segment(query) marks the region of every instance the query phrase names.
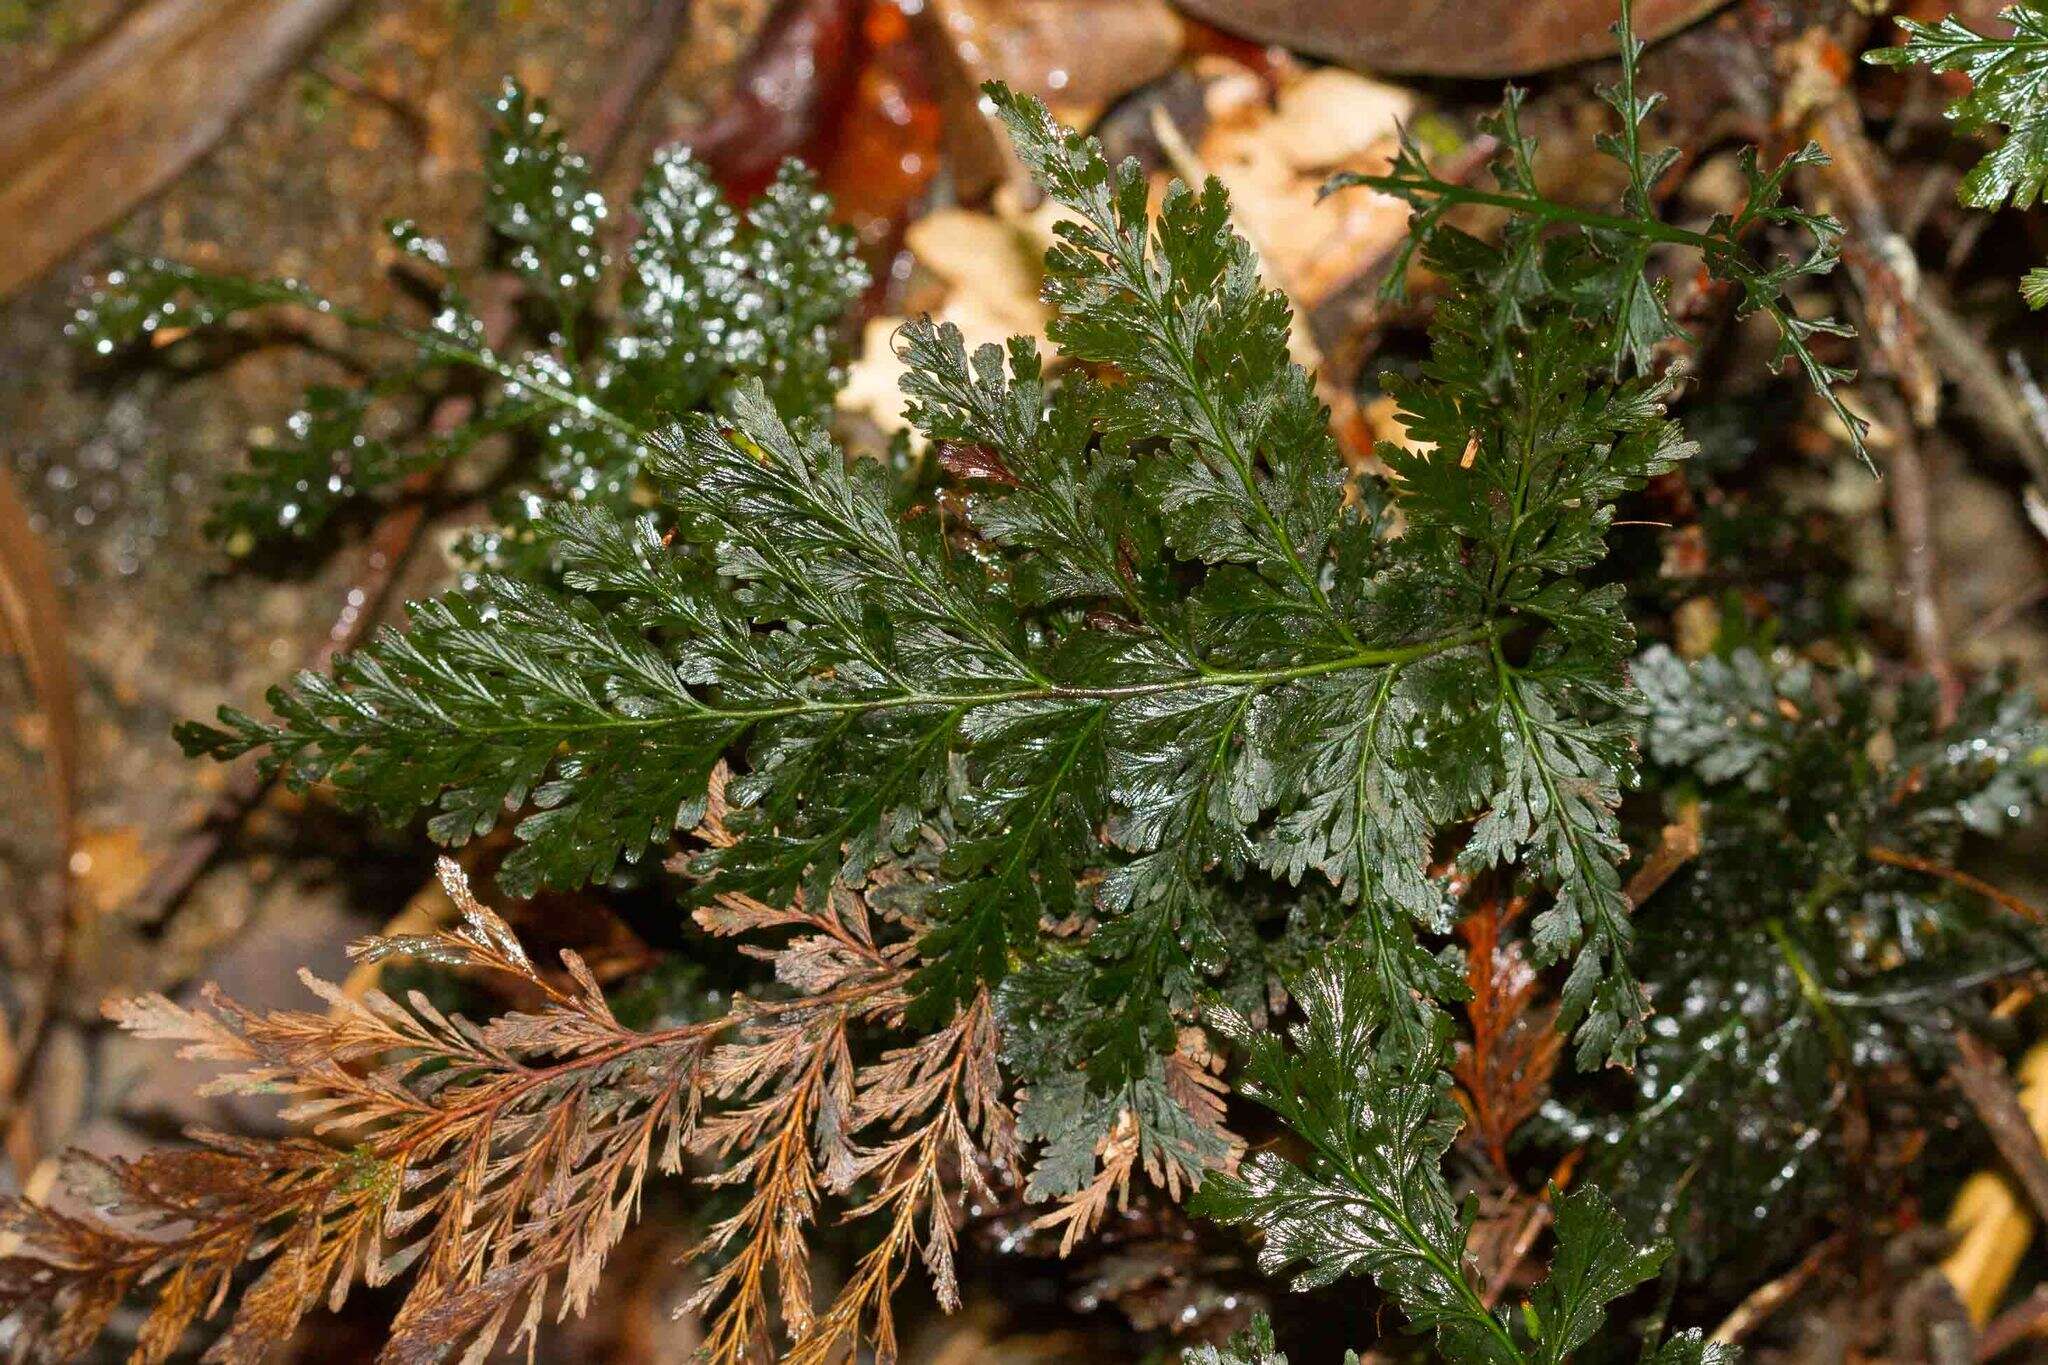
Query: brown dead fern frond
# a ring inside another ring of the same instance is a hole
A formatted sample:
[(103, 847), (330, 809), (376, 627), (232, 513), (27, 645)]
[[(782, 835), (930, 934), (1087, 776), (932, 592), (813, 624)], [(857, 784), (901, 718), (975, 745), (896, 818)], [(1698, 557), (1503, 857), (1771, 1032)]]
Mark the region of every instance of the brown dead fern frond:
[(1097, 1173), (1085, 1186), (1061, 1202), (1056, 1208), (1032, 1221), (1032, 1228), (1042, 1230), (1058, 1229), (1061, 1233), (1059, 1255), (1064, 1257), (1103, 1220), (1113, 1205), (1127, 1208), (1132, 1180), (1140, 1165), (1142, 1145), (1138, 1115), (1127, 1107), (1118, 1112), (1113, 1128), (1097, 1142)]
[(782, 1324), (793, 1337), (809, 1332), (814, 1316), (805, 1229), (814, 1221), (822, 1192), (850, 1183), (856, 1166), (852, 1139), (858, 1090), (848, 1031), (857, 1023), (893, 1024), (907, 1000), (909, 950), (877, 947), (864, 907), (851, 894), (834, 894), (818, 909), (778, 909), (744, 896), (723, 896), (697, 913), (699, 924), (720, 936), (796, 926), (806, 929), (780, 950), (746, 949), (770, 961), (778, 980), (798, 993), (796, 1000), (769, 1005), (736, 1000), (733, 1017), (741, 1022), (741, 1036), (715, 1049), (705, 1065), (706, 1091), (731, 1107), (708, 1116), (694, 1138), (695, 1149), (725, 1164), (708, 1182), (750, 1188), (740, 1211), (714, 1225), (695, 1251), (701, 1257), (733, 1252), (702, 1284), (687, 1306), (711, 1314), (704, 1351), (709, 1362), (741, 1361), (766, 1340), (772, 1320), (769, 1280)]
[(851, 1167), (839, 1174), (832, 1187), (839, 1193), (866, 1179), (875, 1182), (874, 1194), (846, 1213), (847, 1219), (886, 1218), (882, 1240), (865, 1254), (829, 1308), (796, 1343), (787, 1365), (828, 1365), (865, 1334), (880, 1362), (894, 1361), (897, 1345), (891, 1300), (906, 1273), (911, 1255), (920, 1253), (940, 1305), (950, 1312), (960, 1305), (954, 1260), (957, 1211), (947, 1187), (950, 1173), (964, 1193), (994, 1203), (991, 1173), (1014, 1180), (1019, 1156), (1014, 1120), (1004, 1096), (998, 1060), (999, 1039), (991, 1003), (985, 989), (944, 1028), (861, 1069), (856, 1078), (855, 1127), (881, 1124), (888, 1136), (872, 1147), (855, 1147)]
[[(897, 1352), (890, 1298), (919, 1256), (944, 1307), (956, 1307), (955, 1239), (962, 1201), (1016, 1175), (1019, 1142), (1001, 1074), (994, 1010), (985, 990), (938, 1030), (875, 1056), (869, 1038), (903, 1029), (919, 926), (906, 920), (877, 925), (862, 898), (841, 887), (779, 908), (739, 894), (716, 897), (696, 918), (714, 936), (777, 936), (741, 946), (772, 969), (772, 998), (737, 997), (723, 1019), (644, 1033), (620, 1025), (584, 962), (565, 952), (562, 977), (542, 973), (501, 919), (475, 900), (457, 867), (444, 859), (442, 875), (461, 922), (445, 932), (365, 940), (352, 951), (369, 962), (397, 955), (512, 978), (539, 1006), (476, 1025), (413, 993), (402, 1004), (373, 989), (361, 998), (304, 974), (324, 1010), (257, 1012), (210, 990), (198, 1010), (150, 995), (110, 1011), (128, 1029), (230, 1068), (213, 1091), (278, 1095), (311, 1136), (260, 1143), (199, 1134), (200, 1147), (123, 1162), (81, 1161), (58, 1206), (17, 1199), (0, 1206), (12, 1248), (0, 1256), (0, 1308), (24, 1354), (62, 1360), (85, 1348), (128, 1294), (154, 1290), (156, 1300), (133, 1359), (163, 1361), (193, 1322), (221, 1310), (241, 1266), (264, 1264), (206, 1358), (240, 1365), (261, 1360), (323, 1296), (337, 1302), (359, 1275), (371, 1285), (413, 1275), (381, 1360), (414, 1365), (535, 1341), (551, 1300), (558, 1320), (586, 1309), (606, 1258), (633, 1219), (649, 1170), (677, 1173), (693, 1157), (712, 1169), (704, 1181), (746, 1191), (739, 1210), (711, 1227), (694, 1252), (713, 1267), (688, 1305), (707, 1314), (706, 1361), (731, 1365), (766, 1354), (778, 1329), (801, 1360), (821, 1365), (866, 1338), (884, 1362)], [(814, 1308), (806, 1235), (826, 1198), (845, 1199), (848, 1219), (877, 1219), (883, 1236), (821, 1317)], [(716, 801), (703, 837), (727, 841)]]
[(193, 1319), (218, 1308), (242, 1264), (264, 1258), (267, 1267), (245, 1293), (228, 1330), (207, 1352), (207, 1361), (236, 1365), (259, 1360), (321, 1298), (340, 1304), (358, 1263), (372, 1258), (383, 1201), (396, 1185), (391, 1166), (371, 1154), (306, 1140), (258, 1143), (209, 1134), (194, 1134), (204, 1145), (192, 1150), (151, 1153), (130, 1162), (73, 1157), (64, 1172), (68, 1191), (83, 1201), (121, 1208), (122, 1222), (12, 1199), (0, 1211), (0, 1234), (9, 1246), (0, 1259), (0, 1306), (12, 1328), (10, 1346), (18, 1358), (63, 1362), (84, 1354), (118, 1306), (141, 1285), (154, 1284), (156, 1298), (139, 1331), (131, 1361), (152, 1362), (168, 1359)]
[[(967, 1192), (993, 1199), (990, 1178), (1014, 1179), (1019, 1155), (1014, 1120), (998, 1064), (1000, 1041), (985, 990), (940, 1029), (861, 1066), (849, 1045), (855, 1031), (900, 1029), (916, 964), (914, 923), (900, 942), (882, 943), (862, 898), (836, 888), (780, 909), (743, 895), (722, 895), (695, 913), (701, 927), (722, 936), (796, 929), (781, 948), (748, 947), (796, 997), (770, 1004), (736, 1002), (741, 1036), (721, 1044), (705, 1062), (706, 1093), (738, 1106), (708, 1115), (693, 1140), (698, 1151), (728, 1162), (711, 1182), (751, 1187), (741, 1210), (712, 1228), (695, 1254), (733, 1253), (701, 1286), (689, 1306), (711, 1312), (703, 1358), (712, 1365), (736, 1365), (768, 1344), (772, 1299), (796, 1365), (827, 1365), (865, 1338), (884, 1365), (897, 1357), (891, 1300), (913, 1255), (921, 1255), (943, 1308), (959, 1303), (953, 1260), (959, 1203)], [(804, 1234), (825, 1196), (848, 1196), (865, 1189), (845, 1219), (885, 1218), (884, 1233), (821, 1315), (814, 1310)], [(708, 814), (697, 836), (714, 847), (728, 845), (721, 772), (712, 784)], [(870, 1146), (858, 1137), (871, 1128), (882, 1133)]]
[(1458, 1101), (1470, 1121), (1458, 1140), (1485, 1157), (1497, 1174), (1506, 1174), (1508, 1145), (1518, 1129), (1541, 1106), (1562, 1053), (1563, 1037), (1555, 1027), (1556, 1006), (1540, 1001), (1541, 980), (1517, 944), (1505, 935), (1527, 907), (1527, 897), (1490, 895), (1459, 923), (1458, 931), (1466, 946), (1467, 1014), (1472, 1037), (1459, 1041), (1451, 1069)]
[(560, 1315), (583, 1308), (602, 1262), (628, 1223), (650, 1164), (677, 1170), (699, 1113), (699, 1067), (722, 1022), (641, 1034), (619, 1024), (580, 958), (564, 953), (569, 987), (547, 981), (497, 916), (474, 900), (458, 867), (444, 859), (441, 874), (463, 922), (449, 932), (356, 945), (364, 957), (398, 953), (513, 975), (542, 994), (543, 1007), (478, 1025), (442, 1013), (416, 992), (402, 1005), (377, 991), (355, 1002), (330, 983), (302, 974), (327, 1011), (256, 1013), (211, 990), (199, 1010), (153, 995), (111, 1007), (110, 1017), (144, 1037), (181, 1043), (183, 1055), (235, 1067), (211, 1091), (285, 1096), (285, 1114), (328, 1140), (249, 1141), (200, 1134), (198, 1149), (155, 1153), (134, 1161), (74, 1163), (65, 1194), (95, 1214), (13, 1199), (0, 1208), (12, 1245), (0, 1262), (0, 1310), (22, 1355), (65, 1360), (92, 1340), (129, 1292), (153, 1288), (156, 1297), (131, 1359), (163, 1361), (193, 1321), (219, 1311), (242, 1263), (265, 1263), (206, 1360), (257, 1362), (324, 1296), (337, 1303), (358, 1271), (373, 1285), (411, 1269), (415, 1278), (383, 1358), (394, 1363), (438, 1359), (465, 1341), (483, 1355), (520, 1309), (514, 1341), (536, 1333), (551, 1285), (559, 1287)]
[[(1095, 1146), (1095, 1175), (1030, 1224), (1033, 1229), (1061, 1231), (1060, 1256), (1068, 1256), (1079, 1242), (1099, 1227), (1112, 1208), (1129, 1209), (1134, 1177), (1140, 1173), (1178, 1204), (1192, 1188), (1187, 1173), (1191, 1166), (1234, 1171), (1245, 1147), (1241, 1139), (1224, 1125), (1227, 1084), (1219, 1074), (1221, 1063), (1202, 1028), (1190, 1027), (1179, 1032), (1175, 1050), (1164, 1059), (1163, 1090), (1188, 1128), (1182, 1132), (1161, 1132), (1137, 1107), (1125, 1105)], [(1207, 1156), (1196, 1149), (1195, 1142), (1207, 1144)]]

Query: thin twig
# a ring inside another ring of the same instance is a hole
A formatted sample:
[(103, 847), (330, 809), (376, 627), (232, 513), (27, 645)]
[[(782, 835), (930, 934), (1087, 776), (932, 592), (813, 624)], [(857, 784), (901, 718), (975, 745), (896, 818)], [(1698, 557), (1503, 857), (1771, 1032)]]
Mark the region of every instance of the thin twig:
[(1962, 321), (1939, 283), (1923, 276), (1915, 302), (1920, 315), (1929, 352), (1946, 378), (1955, 384), (1960, 402), (1955, 406), (2017, 454), (2035, 485), (2048, 487), (2048, 432), (2036, 427), (2024, 396), (2006, 374), (1992, 348)]
[(1880, 845), (1872, 845), (1865, 849), (1865, 854), (1874, 861), (1936, 877), (1986, 898), (2018, 917), (2037, 924), (2048, 923), (2048, 916), (2031, 904), (1983, 879), (1933, 860)]
[(1871, 395), (1880, 417), (1893, 432), (1887, 451), (1887, 489), (1894, 535), (1900, 552), (1898, 592), (1903, 599), (1915, 664), (1935, 680), (1939, 695), (1941, 724), (1945, 726), (1955, 718), (1964, 687), (1951, 659), (1948, 632), (1940, 604), (1940, 567), (1934, 533), (1931, 486), (1915, 432), (1908, 425), (1903, 405), (1887, 393)]
[(1554, 1219), (1554, 1210), (1546, 1193), (1535, 1200), (1525, 1216), (1499, 1267), (1483, 1277), (1481, 1300), (1488, 1309), (1496, 1307), (1521, 1266), (1526, 1260), (1538, 1238)]
[(1631, 909), (1638, 908), (1686, 864), (1701, 852), (1701, 811), (1697, 802), (1689, 802), (1680, 808), (1679, 818), (1663, 827), (1658, 844), (1628, 881), (1623, 893)]
[(1712, 1333), (1711, 1341), (1731, 1345), (1740, 1343), (1808, 1285), (1826, 1264), (1847, 1245), (1846, 1233), (1836, 1233), (1815, 1246), (1791, 1269), (1755, 1289), (1736, 1306)]
[[(1915, 662), (1937, 682), (1943, 723), (1953, 718), (1962, 694), (1940, 605), (1940, 572), (1934, 535), (1930, 484), (1915, 432), (1934, 423), (1940, 387), (1927, 350), (1927, 285), (1909, 246), (1893, 226), (1879, 187), (1878, 153), (1867, 138), (1853, 90), (1838, 81), (1834, 98), (1822, 102), (1814, 112), (1814, 132), (1829, 158), (1822, 171), (1856, 227), (1860, 242), (1844, 251), (1843, 261), (1864, 302), (1863, 343), (1890, 372), (1897, 395), (1878, 389), (1867, 396), (1890, 433), (1887, 488), (1893, 530), (1899, 549), (1898, 590), (1906, 615)], [(1799, 49), (1810, 75), (1842, 70), (1842, 53), (1819, 31)]]
[[(1954, 384), (1962, 401), (1958, 406), (2015, 451), (2037, 485), (2048, 486), (2048, 432), (2031, 423), (2024, 399), (2003, 371), (1991, 347), (1959, 318), (1940, 282), (1919, 270), (1903, 235), (1893, 227), (1879, 187), (1882, 178), (1873, 168), (1881, 159), (1865, 133), (1853, 91), (1843, 84), (1837, 97), (1816, 110), (1815, 134), (1832, 159), (1824, 171), (1868, 248), (1845, 253), (1844, 259), (1865, 298), (1889, 361), (1922, 426), (1932, 418), (1925, 363), (1930, 360), (1942, 376)], [(1807, 64), (1816, 73), (1842, 69), (1842, 64), (1816, 60)]]
[(1976, 1345), (1976, 1361), (1989, 1362), (2048, 1327), (2048, 1284), (2037, 1287), (2018, 1303), (1998, 1315), (1983, 1330)]
[(1999, 1054), (1967, 1030), (1959, 1027), (1951, 1035), (1958, 1051), (1947, 1072), (1971, 1107), (2032, 1204), (2038, 1216), (2048, 1222), (2048, 1158)]
[[(11, 1022), (0, 1016), (0, 1096), (12, 1095), (38, 1054), (51, 1016), (58, 1007), (81, 925), (81, 902), (73, 885), (72, 857), (76, 846), (79, 772), (76, 684), (69, 651), (70, 635), (64, 601), (57, 588), (48, 546), (32, 525), (27, 507), (5, 467), (0, 465), (0, 655), (11, 651), (20, 658), (34, 706), (43, 721), (42, 766), (54, 827), (55, 856), (47, 908), (31, 902), (16, 906), (30, 961), (10, 961), (18, 988), (12, 1001), (21, 1011)], [(32, 1125), (17, 1123), (0, 1140), (21, 1178), (36, 1164)]]
[(372, 81), (325, 56), (315, 56), (308, 65), (310, 73), (342, 93), (380, 108), (393, 117), (416, 143), (424, 143), (429, 135), (430, 120), (420, 107), (401, 93)]
[[(1966, 644), (1980, 639), (2002, 629), (2022, 613), (2048, 599), (2048, 577), (2044, 577), (2027, 584), (1987, 610), (1961, 633), (1961, 640)], [(2029, 501), (2048, 509), (2048, 504), (2039, 504), (2038, 499), (2034, 499), (2029, 488)]]
[(693, 6), (690, 0), (650, 0), (646, 16), (635, 25), (608, 61), (611, 82), (572, 139), (572, 145), (587, 158), (594, 172), (601, 176), (620, 153), (646, 101), (670, 65), (689, 30)]
[(1584, 1148), (1574, 1148), (1559, 1160), (1541, 1193), (1535, 1199), (1497, 1267), (1481, 1272), (1481, 1300), (1488, 1309), (1495, 1308), (1542, 1233), (1555, 1220), (1551, 1194), (1567, 1187), (1584, 1153)]

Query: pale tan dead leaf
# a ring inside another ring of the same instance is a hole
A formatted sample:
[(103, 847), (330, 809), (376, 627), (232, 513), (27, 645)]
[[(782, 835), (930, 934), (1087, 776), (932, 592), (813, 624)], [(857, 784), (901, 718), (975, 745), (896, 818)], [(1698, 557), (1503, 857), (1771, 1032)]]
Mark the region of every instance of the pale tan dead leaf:
[[(992, 214), (961, 209), (941, 209), (909, 226), (905, 240), (920, 266), (937, 279), (945, 292), (942, 303), (930, 312), (935, 322), (958, 327), (969, 350), (1019, 335), (1043, 339), (1050, 312), (1040, 299), (1042, 246), (1016, 225)], [(887, 435), (906, 429), (905, 400), (899, 385), (905, 368), (896, 351), (896, 333), (907, 320), (901, 317), (877, 317), (865, 324), (859, 355), (851, 365), (839, 403), (842, 410), (865, 414)]]
[[(2035, 1237), (2035, 1220), (2026, 1200), (2003, 1171), (1984, 1170), (1970, 1177), (1958, 1192), (1945, 1225), (1955, 1239), (1953, 1249), (1940, 1267), (1975, 1324), (1983, 1325), (1999, 1305)], [(2037, 1137), (2048, 1143), (2048, 1042), (2032, 1047), (2016, 1067), (2020, 1102)]]
[(1057, 117), (1071, 126), (1089, 127), (1121, 96), (1167, 73), (1180, 54), (1186, 25), (1165, 0), (934, 0), (934, 13), (960, 64), (976, 85), (994, 78), (1045, 101)]
[(1330, 171), (1371, 152), (1413, 115), (1417, 97), (1408, 89), (1375, 81), (1337, 67), (1311, 69), (1287, 80), (1278, 91), (1266, 140), (1297, 171)]
[(969, 322), (1003, 329), (1003, 335), (1042, 336), (1050, 312), (1038, 295), (1042, 283), (1041, 250), (1012, 225), (988, 213), (948, 207), (925, 216), (906, 228), (905, 239), (918, 261), (951, 289), (941, 320), (956, 320), (965, 332)]
[(1361, 190), (1322, 199), (1321, 188), (1333, 171), (1384, 172), (1396, 150), (1399, 124), (1416, 110), (1414, 94), (1333, 69), (1289, 76), (1269, 104), (1262, 83), (1235, 64), (1212, 58), (1206, 65), (1209, 124), (1194, 147), (1195, 156), (1230, 191), (1234, 218), (1260, 251), (1269, 272), (1301, 309), (1313, 309), (1388, 255), (1406, 236), (1408, 207), (1389, 196)]
[(154, 864), (138, 829), (132, 826), (116, 826), (103, 828), (89, 827), (78, 830), (72, 840), (68, 862), (75, 905), (82, 915), (110, 914), (130, 900), (143, 887)]

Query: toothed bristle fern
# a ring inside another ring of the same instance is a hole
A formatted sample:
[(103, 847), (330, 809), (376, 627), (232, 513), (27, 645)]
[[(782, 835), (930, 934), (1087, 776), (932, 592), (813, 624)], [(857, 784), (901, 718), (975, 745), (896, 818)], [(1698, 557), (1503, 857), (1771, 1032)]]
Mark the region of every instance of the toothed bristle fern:
[[(1689, 1273), (1662, 1238), (1676, 1190), (1757, 1203), (1756, 1164), (1786, 1161), (1780, 1113), (1743, 1088), (1742, 1064), (1868, 1064), (1897, 959), (1938, 970), (2030, 951), (1870, 852), (1950, 858), (1961, 830), (2032, 807), (2045, 743), (2032, 710), (1975, 701), (1954, 726), (1780, 661), (1640, 655), (1609, 546), (1618, 504), (1694, 451), (1666, 410), (1664, 248), (1689, 249), (1760, 314), (1862, 447), (1819, 339), (1845, 330), (1794, 312), (1787, 288), (1832, 267), (1839, 226), (1783, 203), (1797, 152), (1701, 232), (1666, 225), (1625, 5), (1611, 154), (1628, 182), (1612, 214), (1543, 197), (1513, 91), (1497, 121), (1497, 191), (1440, 180), (1412, 141), (1373, 186), (1414, 206), (1409, 252), (1442, 282), (1423, 363), (1386, 383), (1406, 435), (1368, 476), (1346, 469), (1311, 377), (1290, 360), (1291, 306), (1265, 282), (1219, 182), (1165, 189), (999, 83), (985, 91), (1024, 167), (1064, 212), (1044, 267), (1052, 355), (1027, 338), (970, 349), (956, 328), (919, 318), (895, 335), (918, 459), (850, 457), (831, 425), (842, 316), (865, 277), (805, 176), (792, 168), (743, 216), (687, 157), (662, 157), (635, 205), (639, 239), (613, 263), (586, 172), (516, 91), (499, 101), (486, 213), (543, 341), (492, 345), (453, 276), (427, 325), (346, 319), (404, 341), (412, 359), (365, 392), (322, 391), (228, 491), (223, 529), (306, 531), (362, 493), (512, 432), (525, 462), (500, 530), (465, 543), (461, 584), (333, 666), (272, 691), (269, 712), (178, 728), (188, 752), (260, 762), (454, 848), (511, 825), (495, 881), (509, 897), (671, 872), (709, 934), (747, 934), (763, 972), (682, 1025), (627, 1028), (579, 959), (545, 974), (447, 865), (466, 928), (371, 949), (512, 976), (541, 1006), (472, 1028), (426, 999), (330, 999), (329, 1016), (129, 1005), (122, 1021), (246, 1068), (235, 1084), (285, 1089), (351, 1145), (232, 1143), (107, 1171), (125, 1192), (107, 1221), (14, 1201), (0, 1302), (26, 1341), (86, 1341), (127, 1291), (158, 1292), (157, 1360), (247, 1260), (267, 1263), (224, 1340), (240, 1351), (288, 1328), (327, 1287), (419, 1266), (388, 1359), (536, 1338), (546, 1300), (579, 1312), (652, 1164), (733, 1189), (697, 1245), (708, 1357), (753, 1360), (779, 1330), (797, 1360), (825, 1362), (859, 1339), (893, 1358), (892, 1296), (914, 1254), (951, 1307), (959, 1222), (1012, 1186), (1065, 1253), (1104, 1228), (1140, 1178), (1258, 1239), (1261, 1268), (1307, 1288), (1362, 1275), (1451, 1361), (1560, 1362), (1585, 1352), (1702, 1365), (1733, 1352), (1619, 1307), (1640, 1285)], [(1505, 1178), (1514, 1128), (1581, 1145), (1610, 1186), (1527, 1196), (1554, 1224), (1548, 1276), (1491, 1281), (1447, 1163), (1469, 1087), (1519, 1067), (1512, 1105), (1488, 1110), (1488, 1168)], [(337, 312), (298, 284), (251, 284), (155, 262), (108, 287), (77, 326), (96, 348), (274, 303)], [(1642, 748), (1666, 814), (1694, 837), (1639, 969), (1625, 797)], [(1695, 1089), (1720, 1096), (1757, 1159), (1700, 1177), (1696, 1145), (1645, 1137)], [(833, 1198), (878, 1235), (822, 1312), (812, 1304), (807, 1230)], [(459, 373), (478, 401), (468, 426), (405, 440), (373, 421), (378, 405)], [(1546, 1095), (1556, 1021), (1586, 1071), (1648, 1063), (1584, 1110)], [(1234, 1084), (1287, 1132), (1249, 1155), (1224, 1097)], [(1284, 1362), (1267, 1322), (1193, 1360)], [(1724, 958), (1761, 983), (1765, 1020), (1714, 977)], [(1738, 864), (1759, 843), (1794, 849), (1776, 882)], [(1452, 224), (1464, 204), (1506, 211), (1497, 241)], [(439, 273), (449, 254), (402, 225), (399, 241)], [(1810, 254), (1772, 260), (1762, 239), (1804, 234)]]
[(1471, 821), (1465, 864), (1519, 863), (1557, 888), (1535, 929), (1544, 960), (1574, 959), (1565, 998), (1586, 1061), (1626, 1060), (1641, 1034), (1613, 808), (1631, 773), (1624, 664), (1633, 639), (1615, 593), (1580, 578), (1601, 557), (1614, 499), (1687, 454), (1653, 381), (1609, 377), (1605, 338), (1563, 310), (1533, 318), (1509, 364), (1497, 371), (1465, 308), (1446, 308), (1426, 374), (1398, 391), (1411, 437), (1457, 458), (1389, 449), (1386, 499), (1347, 498), (1344, 471), (1306, 374), (1287, 360), (1288, 305), (1260, 281), (1219, 186), (1173, 189), (1152, 217), (1142, 174), (1054, 124), (1040, 105), (991, 90), (1021, 156), (1072, 217), (1047, 260), (1052, 338), (1065, 358), (1116, 372), (1051, 380), (1028, 341), (968, 353), (955, 329), (916, 321), (902, 336), (912, 425), (933, 442), (978, 449), (959, 481), (964, 521), (904, 514), (882, 466), (849, 460), (815, 421), (742, 378), (719, 410), (639, 432), (661, 519), (564, 501), (541, 510), (530, 531), (560, 566), (562, 588), (487, 572), (337, 666), (273, 694), (277, 717), (182, 728), (187, 749), (226, 758), (250, 750), (393, 820), (430, 806), (435, 837), (458, 846), (527, 806), (499, 882), (515, 894), (602, 879), (697, 821), (713, 765), (734, 757), (737, 844), (701, 861), (705, 888), (777, 899), (860, 878), (936, 815), (954, 829), (914, 990), (922, 1021), (1044, 959), (1039, 922), (1088, 910), (1100, 916), (1078, 990), (1093, 1011), (1082, 1056), (1103, 1085), (1136, 1076), (1222, 959), (1212, 882), (1255, 868), (1337, 883), (1405, 1029), (1420, 1029), (1449, 979), (1415, 934), (1449, 927), (1428, 870), (1435, 833)]

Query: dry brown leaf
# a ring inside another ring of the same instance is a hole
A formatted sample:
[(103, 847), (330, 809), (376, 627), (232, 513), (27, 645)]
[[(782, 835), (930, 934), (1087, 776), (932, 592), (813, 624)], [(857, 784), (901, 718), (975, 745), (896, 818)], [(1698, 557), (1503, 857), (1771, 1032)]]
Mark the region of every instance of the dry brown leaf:
[[(1003, 342), (1014, 335), (1043, 339), (1050, 312), (1039, 296), (1041, 246), (1017, 226), (992, 214), (961, 209), (941, 209), (917, 221), (906, 231), (906, 243), (917, 260), (939, 282), (944, 292), (942, 301), (930, 311), (934, 321), (959, 327), (969, 351), (982, 344)], [(851, 366), (838, 403), (842, 410), (864, 413), (887, 435), (906, 429), (906, 400), (899, 387), (905, 368), (895, 349), (895, 334), (907, 319), (880, 316), (866, 323), (858, 356)]]
[(1391, 162), (1401, 122), (1414, 116), (1414, 93), (1336, 69), (1286, 73), (1270, 102), (1263, 78), (1222, 58), (1206, 59), (1208, 126), (1192, 148), (1202, 167), (1218, 176), (1231, 194), (1233, 218), (1258, 249), (1267, 270), (1300, 309), (1311, 310), (1393, 251), (1406, 236), (1408, 211), (1402, 202), (1370, 191), (1322, 199), (1321, 189), (1333, 171), (1383, 172)]
[(1186, 25), (1164, 0), (933, 0), (936, 16), (964, 71), (976, 86), (993, 78), (1044, 100), (1058, 118), (1072, 126), (1089, 127), (1121, 96), (1167, 73), (1180, 54)]
[[(1455, 76), (1498, 76), (1525, 73), (1609, 54), (1614, 49), (1609, 29), (1619, 18), (1620, 0), (1406, 0), (1180, 0), (1185, 8), (1229, 31), (1376, 71)], [(1635, 30), (1646, 39), (1660, 37), (1725, 4), (1727, 0), (1637, 0)]]

